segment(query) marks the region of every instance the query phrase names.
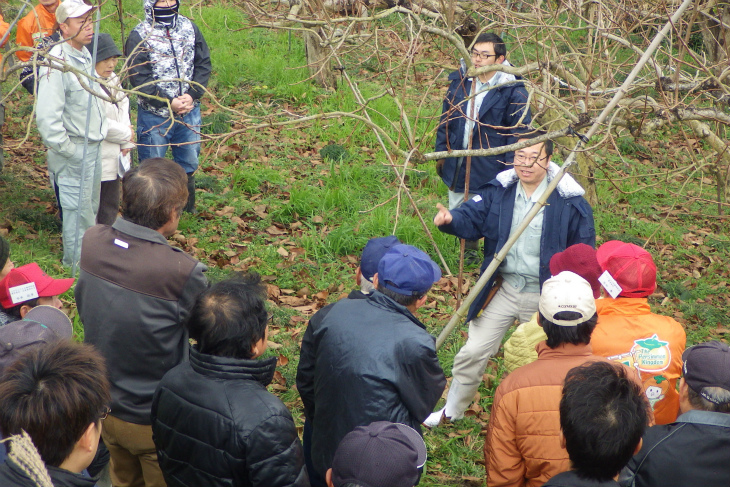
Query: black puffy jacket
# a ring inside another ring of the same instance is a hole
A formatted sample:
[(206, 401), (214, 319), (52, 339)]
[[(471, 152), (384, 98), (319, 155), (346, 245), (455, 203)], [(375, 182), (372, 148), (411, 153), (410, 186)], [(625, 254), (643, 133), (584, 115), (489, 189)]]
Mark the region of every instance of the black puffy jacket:
[[(340, 440), (355, 427), (377, 421), (389, 421), (407, 424), (418, 431), (421, 423), (433, 410), (444, 389), (446, 381), (435, 350), (435, 340), (426, 330), (424, 325), (407, 309), (384, 295), (376, 291), (366, 299), (344, 299), (335, 304), (320, 323), (310, 322), (310, 328), (303, 339), (302, 348), (311, 352), (300, 356), (298, 384), (309, 382), (314, 386), (303, 388), (314, 395), (303, 400), (310, 408), (312, 424), (312, 459), (317, 472), (323, 475), (330, 466)], [(310, 372), (302, 376), (302, 369)]]
[(158, 459), (168, 487), (211, 487), (224, 486), (249, 487), (309, 486), (300, 441), (290, 412), (278, 398), (266, 390), (275, 372), (276, 358), (261, 360), (234, 359), (203, 354), (191, 347), (189, 361), (176, 366), (163, 377), (154, 395), (151, 415), (154, 441), (158, 451)]

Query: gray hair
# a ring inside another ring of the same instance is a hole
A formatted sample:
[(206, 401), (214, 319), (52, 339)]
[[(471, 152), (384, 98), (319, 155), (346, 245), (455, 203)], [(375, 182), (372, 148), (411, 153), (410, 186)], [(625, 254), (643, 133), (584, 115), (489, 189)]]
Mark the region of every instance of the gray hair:
[(374, 284), (369, 280), (362, 276), (360, 282), (360, 289), (362, 293), (367, 295), (372, 293), (376, 290)]
[(730, 391), (719, 387), (703, 387), (699, 393), (688, 386), (688, 399), (692, 407), (699, 410), (724, 413), (730, 413)]

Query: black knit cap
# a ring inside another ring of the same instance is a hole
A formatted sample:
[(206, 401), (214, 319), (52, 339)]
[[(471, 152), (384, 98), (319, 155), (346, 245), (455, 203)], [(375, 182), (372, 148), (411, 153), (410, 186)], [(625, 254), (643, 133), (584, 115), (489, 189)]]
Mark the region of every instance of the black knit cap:
[[(98, 36), (96, 60), (98, 62), (103, 61), (112, 57), (121, 57), (122, 54), (109, 34), (105, 33), (99, 33)], [(88, 47), (89, 52), (93, 54), (94, 44), (94, 38)]]
[(10, 245), (8, 241), (2, 237), (0, 237), (0, 272), (7, 262), (9, 258), (10, 254)]

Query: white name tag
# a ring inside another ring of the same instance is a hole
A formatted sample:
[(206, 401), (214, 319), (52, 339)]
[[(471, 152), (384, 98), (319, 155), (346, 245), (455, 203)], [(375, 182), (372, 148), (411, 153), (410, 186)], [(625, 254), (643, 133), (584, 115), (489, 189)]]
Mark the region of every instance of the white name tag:
[(615, 299), (622, 291), (621, 287), (607, 270), (598, 279), (601, 284), (611, 297)]
[(114, 244), (118, 246), (123, 248), (128, 249), (129, 245), (127, 242), (122, 241), (118, 239), (114, 239)]
[(477, 202), (481, 201), (482, 199), (483, 198), (479, 195), (477, 195), (472, 198), (472, 201)]
[(39, 297), (35, 283), (29, 283), (13, 287), (9, 289), (11, 300), (14, 305), (20, 303), (34, 299)]

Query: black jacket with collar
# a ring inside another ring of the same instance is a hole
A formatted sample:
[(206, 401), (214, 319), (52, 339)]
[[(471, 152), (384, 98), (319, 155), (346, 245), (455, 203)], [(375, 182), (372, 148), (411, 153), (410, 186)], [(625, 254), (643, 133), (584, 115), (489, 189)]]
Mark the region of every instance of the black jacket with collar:
[(631, 460), (621, 476), (620, 484), (625, 487), (647, 487), (651, 486), (672, 487), (700, 486), (705, 487), (726, 487), (730, 485), (730, 414), (692, 410), (679, 416), (674, 423), (654, 426), (647, 429), (643, 438), (642, 448)]
[(301, 446), (291, 414), (282, 401), (265, 389), (274, 376), (277, 358), (247, 360), (208, 355), (191, 348), (189, 361), (176, 366), (163, 377), (155, 394), (152, 406), (152, 420), (153, 438), (158, 451), (158, 459), (168, 487), (242, 487), (257, 486), (262, 487), (309, 486)]
[[(296, 382), (297, 388), (303, 403), (305, 417), (311, 421), (314, 413), (314, 372), (316, 360), (314, 346), (314, 331), (320, 327), (321, 323), (336, 303), (331, 303), (321, 309), (310, 318), (309, 323), (302, 340), (299, 363), (297, 371)], [(367, 299), (369, 295), (364, 293), (359, 290), (354, 290), (349, 293), (346, 299)]]
[(316, 470), (323, 475), (330, 466), (337, 446), (343, 437), (355, 427), (377, 421), (389, 421), (407, 424), (420, 432), (420, 423), (432, 412), (445, 387), (446, 381), (436, 354), (434, 338), (426, 331), (425, 327), (409, 310), (377, 291), (365, 299), (345, 299), (335, 304), (312, 333), (314, 406), (312, 420), (312, 458)]

